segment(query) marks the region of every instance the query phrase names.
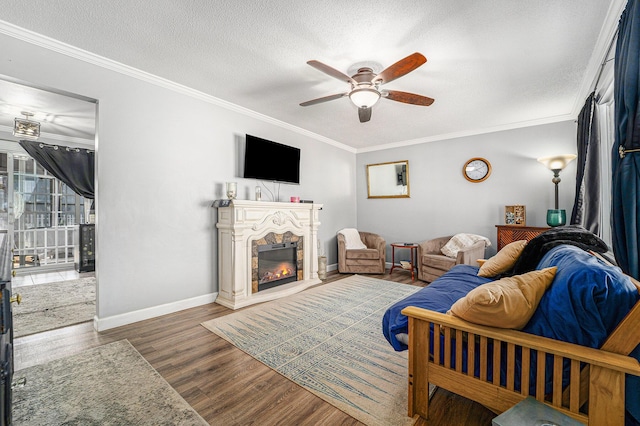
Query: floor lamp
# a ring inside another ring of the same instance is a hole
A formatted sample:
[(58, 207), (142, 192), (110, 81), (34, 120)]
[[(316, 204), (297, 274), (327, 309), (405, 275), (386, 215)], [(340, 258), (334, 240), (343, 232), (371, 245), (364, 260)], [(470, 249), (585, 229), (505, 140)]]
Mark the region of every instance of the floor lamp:
[(563, 209), (559, 209), (558, 185), (561, 180), (559, 176), (560, 171), (564, 169), (570, 162), (576, 158), (576, 155), (572, 154), (565, 154), (563, 155), (553, 156), (538, 158), (538, 161), (543, 164), (553, 172), (554, 176), (552, 180), (555, 186), (555, 208), (547, 210), (547, 224), (552, 227), (560, 226), (566, 224), (566, 211)]

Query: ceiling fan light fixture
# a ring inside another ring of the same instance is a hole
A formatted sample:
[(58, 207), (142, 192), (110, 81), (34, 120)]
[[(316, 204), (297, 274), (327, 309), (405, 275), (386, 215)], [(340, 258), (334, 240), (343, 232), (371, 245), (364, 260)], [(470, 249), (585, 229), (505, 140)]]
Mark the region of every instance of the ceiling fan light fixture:
[(373, 88), (358, 88), (353, 90), (348, 94), (352, 102), (359, 108), (369, 108), (377, 103), (381, 96), (380, 92)]
[(382, 97), (392, 101), (415, 105), (428, 106), (434, 102), (433, 98), (407, 92), (392, 90), (380, 90), (380, 86), (395, 80), (414, 70), (426, 62), (426, 58), (419, 52), (415, 52), (386, 68), (377, 75), (370, 66), (359, 66), (356, 73), (350, 76), (316, 60), (307, 61), (307, 64), (328, 75), (350, 85), (350, 91), (335, 94), (300, 103), (304, 107), (338, 99), (348, 96), (358, 109), (358, 117), (361, 123), (369, 122), (372, 108), (378, 101)]
[(20, 138), (24, 138), (28, 139), (37, 140), (40, 135), (40, 123), (36, 121), (28, 120), (33, 114), (26, 112), (21, 112), (26, 118), (14, 118), (14, 124), (13, 135)]

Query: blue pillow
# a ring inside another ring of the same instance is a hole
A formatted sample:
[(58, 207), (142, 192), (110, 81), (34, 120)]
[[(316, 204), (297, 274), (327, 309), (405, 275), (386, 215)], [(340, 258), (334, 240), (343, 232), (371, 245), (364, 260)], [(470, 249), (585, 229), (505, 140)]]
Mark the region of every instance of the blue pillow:
[(639, 299), (638, 291), (628, 278), (619, 268), (606, 265), (594, 256), (579, 248), (571, 245), (560, 245), (547, 252), (538, 265), (537, 270), (553, 266), (558, 267), (554, 281), (541, 300), (538, 308), (523, 331), (542, 336), (595, 348), (599, 348), (617, 325), (626, 315)]
[[(637, 288), (619, 268), (607, 265), (592, 255), (578, 247), (570, 245), (561, 245), (552, 249), (545, 254), (538, 265), (538, 269), (554, 266), (558, 266), (558, 270), (551, 286), (546, 292), (532, 318), (522, 331), (538, 335), (594, 348), (600, 348), (614, 329), (640, 299)], [(640, 382), (636, 376), (626, 376), (626, 410), (635, 417), (640, 418)], [(547, 380), (551, 375), (550, 364), (552, 360), (550, 355), (547, 359)], [(640, 346), (630, 354), (640, 361)], [(565, 386), (569, 365), (566, 361), (564, 367)], [(532, 374), (535, 374), (535, 357), (532, 353)], [(548, 379), (546, 393), (552, 390)], [(534, 393), (534, 389), (529, 390)]]

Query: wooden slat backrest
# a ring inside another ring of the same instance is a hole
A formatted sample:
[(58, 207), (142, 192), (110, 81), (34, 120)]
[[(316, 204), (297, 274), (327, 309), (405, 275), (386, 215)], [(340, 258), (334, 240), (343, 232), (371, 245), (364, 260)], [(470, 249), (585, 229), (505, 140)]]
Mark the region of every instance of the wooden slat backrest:
[[(402, 311), (409, 319), (410, 339), (409, 359), (410, 416), (418, 414), (426, 418), (428, 414), (428, 398), (423, 395), (430, 383), (479, 402), (498, 413), (506, 410), (528, 396), (530, 381), (520, 376), (522, 387), (517, 391), (513, 390), (514, 370), (514, 355), (520, 351), (525, 362), (521, 369), (529, 376), (531, 369), (524, 366), (531, 364), (533, 351), (537, 354), (536, 373), (536, 399), (575, 419), (592, 426), (602, 424), (611, 411), (611, 424), (622, 425), (624, 420), (624, 373), (640, 375), (640, 367), (637, 361), (624, 355), (576, 345), (515, 331), (475, 325), (448, 315), (409, 306)], [(592, 373), (589, 382), (589, 415), (582, 409), (576, 389), (583, 388), (580, 371), (581, 362), (589, 364)], [(569, 396), (565, 405), (562, 396), (562, 363), (570, 359)], [(503, 386), (498, 371), (489, 378), (486, 369), (487, 361), (495, 366), (509, 366)], [(466, 352), (460, 357), (460, 345), (461, 341), (472, 342), (479, 346), (470, 352), (475, 356), (470, 360)], [(433, 339), (434, 353), (430, 360), (428, 355), (430, 327), (438, 338)], [(550, 373), (553, 378), (550, 399), (545, 394), (545, 379)], [(477, 356), (484, 360), (480, 365), (479, 378), (474, 376), (473, 359)], [(547, 356), (553, 358), (553, 365), (546, 362)], [(463, 363), (467, 364), (467, 372), (461, 372)], [(612, 398), (617, 402), (608, 409)], [(439, 356), (441, 350), (446, 358)], [(482, 380), (482, 375), (489, 381)]]
[[(636, 330), (640, 330), (640, 302), (637, 302), (628, 314), (627, 314), (610, 335), (600, 349), (610, 352), (627, 355), (640, 344), (640, 333)], [(581, 376), (580, 403), (582, 404), (587, 401), (588, 397), (589, 369), (583, 368), (581, 372)], [(636, 287), (640, 294), (640, 282), (629, 276), (631, 281)], [(565, 389), (563, 396), (565, 403), (569, 398), (569, 389)]]

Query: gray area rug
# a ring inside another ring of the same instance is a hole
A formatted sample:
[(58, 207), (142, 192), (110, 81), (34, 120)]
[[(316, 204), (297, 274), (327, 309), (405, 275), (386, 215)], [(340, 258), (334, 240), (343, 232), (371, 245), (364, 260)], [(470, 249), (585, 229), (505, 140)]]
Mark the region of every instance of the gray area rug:
[(85, 351), (76, 355), (16, 371), (14, 379), (26, 377), (26, 386), (13, 388), (13, 426), (45, 426), (63, 425), (102, 426), (142, 425), (157, 426), (191, 426), (208, 424), (198, 414), (160, 375), (137, 351), (126, 339)]
[(419, 287), (355, 275), (335, 282), (310, 289), (289, 297), (266, 303), (202, 323), (202, 325), (268, 366), (351, 416), (368, 425), (411, 425), (414, 421), (407, 416), (408, 370), (407, 352), (396, 352), (382, 335), (382, 316), (390, 305), (419, 290)]
[(22, 304), (13, 304), (14, 337), (19, 337), (89, 321), (94, 318), (96, 311), (96, 281), (94, 277), (87, 277), (73, 280), (17, 287), (12, 293), (22, 295)]

